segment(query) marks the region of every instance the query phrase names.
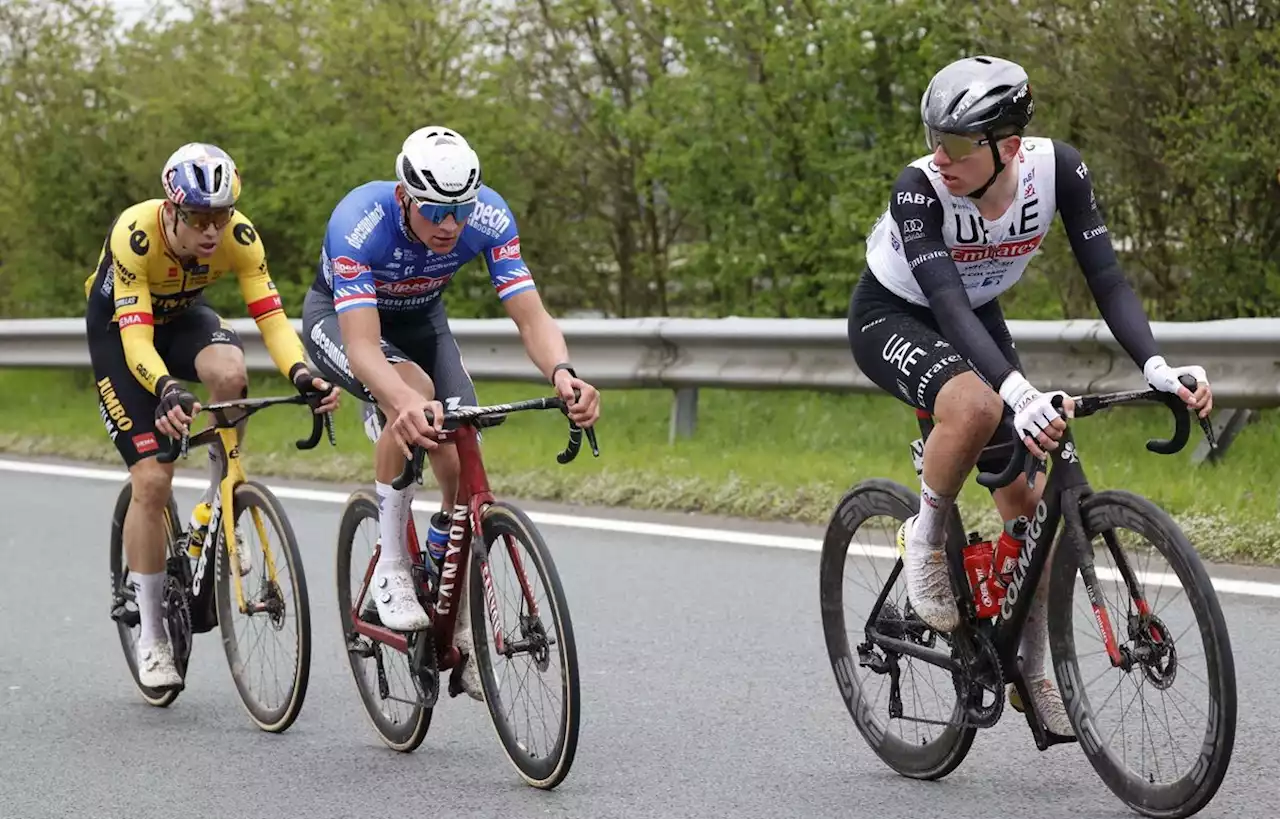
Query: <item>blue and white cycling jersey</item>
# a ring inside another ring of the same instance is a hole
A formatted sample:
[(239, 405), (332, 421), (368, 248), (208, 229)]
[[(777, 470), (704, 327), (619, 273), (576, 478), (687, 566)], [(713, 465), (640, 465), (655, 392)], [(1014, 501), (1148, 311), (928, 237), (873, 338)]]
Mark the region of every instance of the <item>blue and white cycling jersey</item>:
[(487, 186), (480, 187), (477, 206), (468, 219), (452, 252), (439, 256), (411, 235), (392, 181), (373, 181), (355, 188), (340, 201), (329, 219), (313, 289), (332, 298), (336, 312), (375, 306), (381, 316), (393, 319), (440, 312), (440, 295), (460, 267), (481, 254), (499, 299), (504, 301), (521, 292), (535, 289), (531, 273), (522, 261), (516, 221), (502, 196)]

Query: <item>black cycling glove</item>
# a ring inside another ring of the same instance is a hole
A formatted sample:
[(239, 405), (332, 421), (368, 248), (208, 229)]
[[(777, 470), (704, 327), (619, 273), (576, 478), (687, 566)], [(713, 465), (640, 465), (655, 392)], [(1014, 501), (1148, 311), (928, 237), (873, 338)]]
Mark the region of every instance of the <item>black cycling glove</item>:
[(193, 411), (196, 398), (192, 393), (182, 387), (181, 383), (176, 379), (165, 374), (158, 379), (156, 393), (160, 400), (155, 412), (155, 418), (157, 422), (166, 416), (174, 407), (181, 406), (185, 414), (190, 416)]

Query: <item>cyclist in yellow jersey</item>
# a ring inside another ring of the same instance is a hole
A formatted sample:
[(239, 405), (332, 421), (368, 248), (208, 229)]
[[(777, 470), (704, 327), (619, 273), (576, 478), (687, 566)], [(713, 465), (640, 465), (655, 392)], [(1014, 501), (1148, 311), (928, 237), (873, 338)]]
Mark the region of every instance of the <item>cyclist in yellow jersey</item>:
[[(85, 281), (87, 337), (103, 423), (130, 471), (132, 494), (123, 529), (124, 548), (136, 590), (142, 631), (138, 643), (138, 680), (144, 686), (161, 689), (182, 687), (163, 622), (161, 600), (165, 571), (164, 529), (159, 524), (170, 495), (174, 467), (153, 459), (160, 449), (157, 433), (176, 438), (185, 432), (199, 403), (178, 379), (202, 381), (215, 402), (247, 397), (247, 376), (241, 340), (205, 301), (202, 290), (223, 276), (235, 274), (250, 315), (255, 319), (274, 363), (301, 393), (326, 393), (318, 412), (333, 412), (340, 393), (308, 370), (301, 342), (289, 322), (268, 271), (263, 246), (250, 219), (234, 209), (240, 192), (240, 177), (234, 162), (220, 147), (189, 142), (171, 155), (160, 174), (167, 198), (144, 201), (125, 209), (116, 219), (103, 246), (95, 272)], [(210, 447), (211, 471), (219, 479), (222, 467)]]

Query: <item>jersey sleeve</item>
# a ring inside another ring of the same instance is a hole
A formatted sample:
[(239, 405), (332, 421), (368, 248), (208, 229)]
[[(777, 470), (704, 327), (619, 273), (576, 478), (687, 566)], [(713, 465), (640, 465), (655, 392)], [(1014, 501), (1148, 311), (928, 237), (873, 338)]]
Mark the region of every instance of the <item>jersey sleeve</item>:
[(506, 202), (495, 193), (488, 204), (491, 212), (495, 208), (502, 210), (503, 229), (482, 245), (482, 252), (491, 282), (502, 302), (520, 293), (535, 290), (535, 284), (531, 273), (522, 258), (517, 223)]
[(354, 208), (344, 201), (334, 211), (327, 226), (321, 261), (323, 275), (331, 290), (335, 311), (340, 314), (349, 310), (365, 308), (377, 309), (377, 291), (372, 271), (371, 246), (376, 243), (371, 227), (357, 236), (357, 228), (362, 222), (370, 220), (371, 216), (364, 208)]
[(996, 390), (1014, 369), (973, 310), (958, 269), (946, 245), (943, 232), (944, 210), (935, 190), (922, 170), (909, 166), (898, 177), (891, 192), (890, 213), (903, 234), (903, 253), (947, 341), (969, 360), (985, 380)]
[(1055, 140), (1054, 145), (1057, 206), (1073, 252), (1103, 318), (1117, 340), (1140, 368), (1159, 351), (1140, 300), (1124, 276), (1102, 215), (1097, 205), (1089, 171), (1078, 150), (1069, 144)]
[(128, 223), (117, 222), (110, 239), (111, 262), (115, 315), (127, 364), (134, 377), (154, 395), (160, 377), (170, 374), (154, 345), (154, 319), (147, 273), (147, 257), (153, 242), (163, 241), (163, 237), (150, 235), (136, 220)]
[(236, 255), (234, 263), (241, 293), (250, 315), (257, 325), (270, 355), (277, 368), (288, 378), (294, 365), (305, 361), (301, 342), (285, 314), (280, 296), (269, 274), (265, 257), (265, 250), (252, 223), (238, 214), (230, 232)]

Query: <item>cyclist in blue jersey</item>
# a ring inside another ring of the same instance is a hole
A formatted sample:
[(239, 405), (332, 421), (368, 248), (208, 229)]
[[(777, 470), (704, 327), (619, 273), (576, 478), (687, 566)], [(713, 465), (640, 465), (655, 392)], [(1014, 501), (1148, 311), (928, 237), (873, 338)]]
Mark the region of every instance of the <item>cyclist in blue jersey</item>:
[[(593, 425), (599, 414), (599, 392), (575, 374), (561, 330), (545, 309), (522, 256), (515, 218), (501, 195), (482, 183), (479, 157), (456, 131), (429, 125), (410, 133), (396, 159), (396, 181), (373, 181), (353, 189), (336, 205), (327, 227), (316, 277), (303, 303), (303, 335), (309, 356), (326, 377), (366, 403), (366, 426), (375, 442), (375, 488), (378, 496), (381, 550), (370, 589), (382, 625), (401, 631), (421, 630), (430, 623), (416, 596), (404, 536), (415, 484), (399, 492), (390, 486), (415, 444), (426, 448), (442, 495), (440, 512), (432, 518), (432, 526), (445, 530), (458, 487), (460, 463), (452, 445), (439, 445), (430, 434), (441, 429), (442, 399), (450, 408), (477, 404), (475, 390), (448, 324), (442, 294), (459, 267), (481, 255), (499, 299), (517, 326), (528, 355), (567, 403), (569, 418), (583, 428)], [(472, 653), (465, 587), (454, 641), (467, 656), (462, 687), (476, 700), (483, 698)]]

